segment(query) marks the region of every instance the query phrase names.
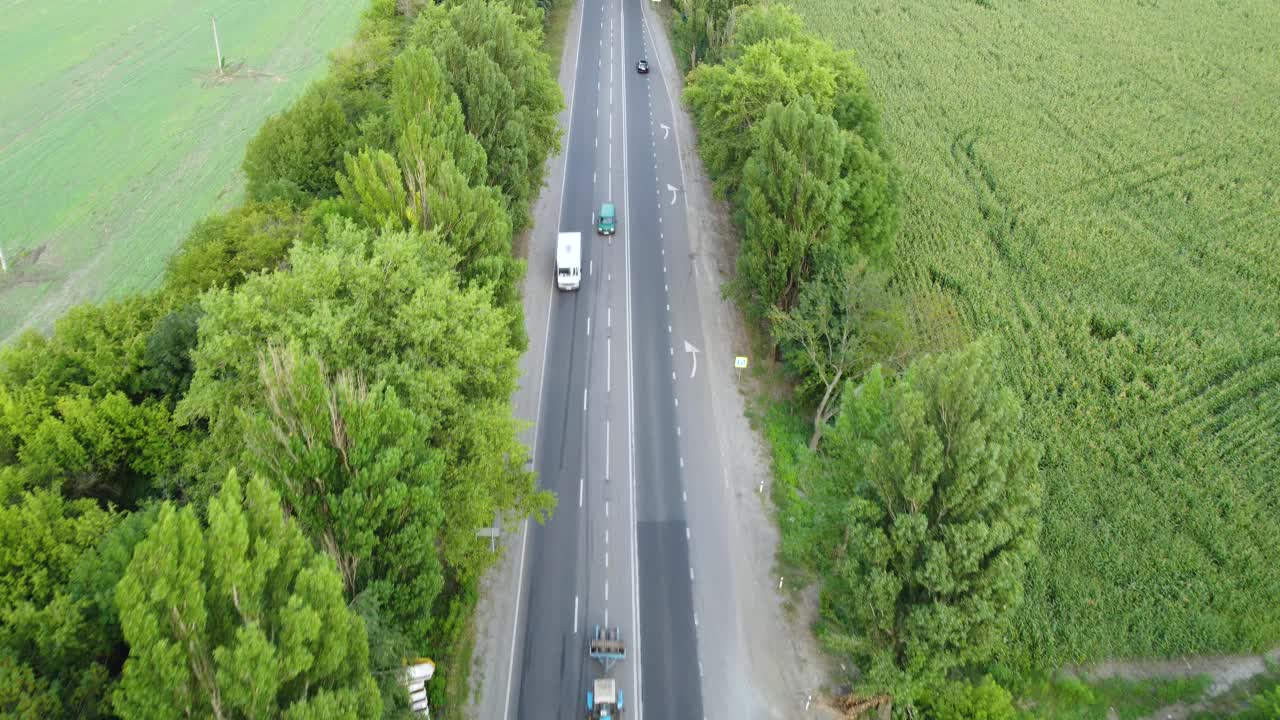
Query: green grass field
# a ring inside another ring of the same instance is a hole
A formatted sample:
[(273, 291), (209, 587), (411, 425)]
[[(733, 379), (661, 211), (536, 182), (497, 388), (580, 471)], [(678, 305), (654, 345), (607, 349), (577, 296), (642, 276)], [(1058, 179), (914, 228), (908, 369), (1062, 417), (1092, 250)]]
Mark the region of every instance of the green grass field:
[[(267, 115), (279, 111), (325, 70), (328, 52), (350, 38), (365, 4), (332, 0), (212, 0), (202, 3), (144, 0), (109, 2), (11, 0), (0, 4), (4, 40), (0, 48), (0, 198), (0, 246), (11, 268), (0, 277), (0, 341), (26, 326), (46, 327), (75, 302), (116, 296), (155, 285), (167, 259), (196, 220), (237, 200), (243, 184), (239, 168), (245, 145)], [(230, 77), (218, 80), (210, 17), (215, 17)]]
[(1026, 599), (1006, 660), (1016, 665), (1241, 649), (1280, 642), (1280, 169), (1280, 5), (1272, 0), (977, 0), (794, 0), (810, 29), (859, 54), (885, 111), (886, 130), (903, 173), (903, 227), (898, 240), (898, 278), (913, 292), (954, 311), (966, 337), (988, 332), (1000, 338), (1009, 383), (1027, 402), (1027, 427), (1043, 444), (1046, 499), (1041, 559), (1031, 568)]

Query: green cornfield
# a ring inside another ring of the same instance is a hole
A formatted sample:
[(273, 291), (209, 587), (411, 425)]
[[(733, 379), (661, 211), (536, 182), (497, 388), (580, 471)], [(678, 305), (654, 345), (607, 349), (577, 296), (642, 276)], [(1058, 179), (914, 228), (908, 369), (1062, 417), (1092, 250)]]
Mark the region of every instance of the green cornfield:
[[(269, 114), (280, 111), (326, 68), (328, 51), (347, 42), (366, 3), (334, 0), (250, 0), (85, 2), (81, 0), (0, 3), (0, 192), (0, 247), (9, 269), (0, 275), (0, 343), (23, 327), (46, 328), (72, 304), (140, 291), (156, 285), (170, 256), (196, 220), (238, 201), (243, 183), (239, 168), (246, 144)], [(216, 18), (225, 65), (219, 73), (211, 20)]]
[(1045, 504), (1040, 556), (1029, 572), (1025, 599), (1003, 661), (1019, 668), (1098, 659), (1237, 651), (1280, 644), (1280, 50), (1280, 3), (1269, 0), (793, 0), (811, 30), (860, 56), (884, 111), (886, 132), (902, 174), (902, 228), (897, 241), (898, 282), (911, 293), (930, 342), (938, 346), (988, 333), (999, 339), (1008, 385), (1026, 400), (1026, 429), (1042, 443)]

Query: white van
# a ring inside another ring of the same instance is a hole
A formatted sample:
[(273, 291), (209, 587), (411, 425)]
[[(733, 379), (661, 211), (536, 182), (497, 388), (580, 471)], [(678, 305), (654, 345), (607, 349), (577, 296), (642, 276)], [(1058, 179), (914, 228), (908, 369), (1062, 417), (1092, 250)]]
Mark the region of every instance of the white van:
[(556, 279), (557, 287), (562, 290), (575, 290), (580, 287), (581, 277), (581, 232), (562, 232), (558, 235), (556, 254)]

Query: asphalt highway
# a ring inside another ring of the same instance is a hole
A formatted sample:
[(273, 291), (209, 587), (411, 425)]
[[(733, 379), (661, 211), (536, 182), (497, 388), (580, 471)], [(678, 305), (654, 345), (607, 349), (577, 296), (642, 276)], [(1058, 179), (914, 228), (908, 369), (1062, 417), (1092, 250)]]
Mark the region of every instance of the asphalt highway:
[[(688, 244), (678, 151), (653, 106), (671, 107), (661, 75), (668, 69), (649, 56), (650, 74), (637, 74), (635, 61), (647, 55), (649, 39), (641, 0), (583, 0), (580, 29), (566, 40), (576, 44), (573, 86), (567, 90), (570, 122), (564, 142), (566, 158), (560, 202), (559, 230), (583, 233), (583, 283), (577, 292), (553, 292), (546, 330), (544, 371), (538, 402), (533, 459), (542, 486), (558, 495), (558, 508), (545, 526), (531, 525), (521, 564), (521, 603), (505, 715), (526, 720), (560, 720), (585, 714), (585, 690), (605, 670), (587, 657), (587, 641), (595, 625), (619, 627), (629, 656), (610, 671), (625, 695), (627, 718), (695, 719), (704, 718), (690, 543), (677, 373), (688, 373), (696, 357), (686, 352), (680, 327), (698, 327), (687, 279), (672, 269), (688, 267)], [(604, 201), (617, 205), (618, 233), (610, 238), (595, 234), (595, 214)], [(554, 285), (554, 259), (551, 255), (530, 258), (529, 275)], [(686, 305), (672, 310), (673, 294)]]

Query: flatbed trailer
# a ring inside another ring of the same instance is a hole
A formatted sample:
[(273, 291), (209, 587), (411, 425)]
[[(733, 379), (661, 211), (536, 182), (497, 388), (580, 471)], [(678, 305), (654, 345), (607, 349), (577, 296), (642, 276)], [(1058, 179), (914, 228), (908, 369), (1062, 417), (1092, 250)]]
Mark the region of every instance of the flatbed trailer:
[(596, 624), (589, 646), (589, 656), (602, 664), (607, 673), (615, 663), (625, 659), (625, 646), (620, 637), (618, 627), (603, 629)]

